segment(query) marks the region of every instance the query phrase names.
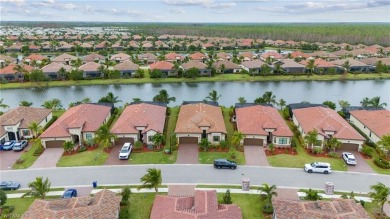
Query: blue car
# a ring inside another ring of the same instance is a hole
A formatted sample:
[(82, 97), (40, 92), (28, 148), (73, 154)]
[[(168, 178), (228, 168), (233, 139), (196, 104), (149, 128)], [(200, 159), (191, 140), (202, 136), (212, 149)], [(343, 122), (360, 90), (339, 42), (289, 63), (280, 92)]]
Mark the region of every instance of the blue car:
[(8, 141), (4, 143), (2, 148), (4, 149), (2, 150), (12, 150), (13, 147), (16, 142), (15, 140), (10, 140), (12, 141)]
[(0, 189), (3, 190), (15, 190), (20, 188), (20, 184), (19, 182), (11, 181), (1, 181), (0, 184)]
[(77, 190), (75, 189), (67, 189), (64, 193), (61, 198), (66, 199), (72, 198), (73, 197), (77, 197)]
[(28, 141), (24, 140), (23, 140), (19, 142), (16, 142), (13, 146), (12, 150), (15, 151), (20, 151), (24, 149), (28, 144)]

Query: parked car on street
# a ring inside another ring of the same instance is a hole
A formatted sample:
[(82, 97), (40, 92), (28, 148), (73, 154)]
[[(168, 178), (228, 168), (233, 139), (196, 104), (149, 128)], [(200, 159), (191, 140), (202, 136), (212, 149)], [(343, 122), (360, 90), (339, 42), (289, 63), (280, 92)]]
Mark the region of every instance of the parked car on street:
[(331, 167), (329, 163), (319, 162), (314, 162), (310, 164), (305, 164), (304, 166), (304, 170), (309, 173), (322, 173), (326, 174), (331, 173)]
[(2, 148), (4, 149), (2, 150), (12, 150), (13, 147), (16, 142), (15, 140), (10, 140), (12, 141), (8, 141), (4, 143)]
[(77, 197), (77, 190), (75, 189), (67, 189), (63, 194), (61, 197), (61, 198), (66, 199), (74, 197)]
[(236, 162), (225, 159), (218, 159), (214, 160), (214, 167), (218, 169), (224, 168), (235, 169), (237, 168), (237, 164)]
[(342, 157), (346, 164), (351, 165), (357, 165), (357, 162), (354, 155), (352, 153), (348, 152), (343, 152), (342, 155)]
[(28, 144), (28, 141), (24, 140), (21, 140), (23, 141), (17, 142), (15, 143), (12, 148), (13, 151), (19, 151), (23, 150)]
[(119, 152), (119, 157), (120, 161), (122, 159), (128, 159), (130, 155), (132, 148), (132, 144), (130, 143), (125, 143), (122, 147), (122, 148)]
[(20, 188), (20, 183), (15, 181), (1, 181), (0, 184), (0, 189), (5, 190), (15, 190)]

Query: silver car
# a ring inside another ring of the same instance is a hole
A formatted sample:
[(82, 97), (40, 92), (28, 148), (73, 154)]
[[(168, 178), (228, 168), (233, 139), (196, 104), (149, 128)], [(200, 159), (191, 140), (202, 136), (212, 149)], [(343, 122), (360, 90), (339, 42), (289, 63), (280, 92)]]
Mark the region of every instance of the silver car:
[(352, 153), (348, 152), (343, 152), (342, 155), (343, 160), (347, 163), (345, 164), (352, 165), (357, 165), (357, 162), (354, 155)]

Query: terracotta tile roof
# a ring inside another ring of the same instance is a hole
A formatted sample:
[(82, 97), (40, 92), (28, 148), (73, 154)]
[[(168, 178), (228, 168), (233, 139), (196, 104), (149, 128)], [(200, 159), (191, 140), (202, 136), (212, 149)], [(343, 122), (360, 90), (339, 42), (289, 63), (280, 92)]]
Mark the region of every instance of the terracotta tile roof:
[(114, 67), (115, 70), (121, 70), (119, 71), (128, 70), (137, 70), (139, 67), (139, 65), (133, 63), (132, 61), (128, 60), (120, 63), (119, 63), (116, 65)]
[(360, 59), (359, 61), (368, 65), (370, 65), (375, 66), (378, 61), (381, 60), (382, 60), (382, 59), (375, 57), (369, 57), (371, 58)]
[(242, 57), (247, 58), (250, 60), (254, 59), (256, 57), (253, 53), (248, 51), (249, 52), (242, 52), (238, 54), (238, 57)]
[(203, 133), (199, 126), (202, 124), (206, 124), (211, 127), (207, 131), (207, 133), (216, 132), (222, 133), (226, 133), (226, 129), (224, 121), (220, 107), (214, 106), (204, 103), (199, 103), (195, 104), (189, 104), (181, 106), (175, 130), (175, 133)]
[(16, 61), (16, 58), (15, 58), (8, 56), (4, 55), (0, 55), (0, 60), (8, 61), (8, 62), (12, 63)]
[(152, 104), (144, 103), (140, 103), (138, 104), (133, 104), (126, 107), (120, 116), (111, 129), (111, 132), (115, 134), (121, 134), (136, 133), (140, 132), (136, 128), (137, 125), (140, 124), (147, 125), (143, 131), (144, 134), (150, 130), (153, 130), (159, 133), (163, 133), (165, 123), (166, 111), (167, 107)]
[(358, 110), (350, 111), (351, 116), (352, 115), (373, 132), (379, 137), (381, 138), (385, 135), (389, 135), (390, 133), (390, 111), (388, 110), (382, 109), (384, 110)]
[(310, 54), (312, 57), (322, 57), (326, 58), (331, 57), (338, 57), (334, 54), (326, 51), (316, 51)]
[(254, 68), (262, 68), (260, 67), (264, 64), (267, 64), (261, 60), (257, 59), (256, 60), (248, 61), (246, 61), (242, 62), (242, 65), (246, 67), (251, 69)]
[(25, 57), (24, 56), (24, 60), (29, 59), (30, 61), (37, 60), (42, 60), (46, 58), (46, 57), (39, 54), (30, 54), (29, 56)]
[(182, 66), (184, 70), (187, 70), (191, 68), (203, 69), (207, 69), (207, 65), (202, 62), (197, 61), (193, 60), (190, 61), (186, 63), (184, 63), (180, 66)]
[(182, 60), (185, 58), (180, 54), (178, 54), (174, 52), (170, 53), (169, 53), (165, 55), (165, 59), (168, 60)]
[(174, 197), (157, 195), (154, 201), (153, 206), (151, 213), (150, 219), (172, 219), (176, 218), (185, 219), (242, 219), (242, 214), (241, 210), (238, 206), (234, 204), (228, 205), (219, 205), (217, 197), (216, 190), (196, 190), (194, 196), (188, 197)]
[(209, 58), (204, 54), (200, 52), (195, 52), (197, 53), (190, 54), (189, 57), (190, 59), (195, 60), (201, 60)]
[(307, 133), (315, 129), (317, 130), (319, 134), (326, 136), (325, 130), (333, 129), (336, 133), (332, 136), (338, 139), (357, 140), (365, 141), (365, 139), (345, 120), (334, 110), (319, 106), (317, 107), (313, 107), (297, 109), (293, 109), (293, 114), (294, 114), (305, 133)]
[(128, 60), (132, 57), (128, 55), (123, 53), (118, 53), (120, 54), (116, 54), (112, 56), (111, 56), (110, 60), (116, 60), (123, 61)]
[(272, 51), (268, 51), (268, 52), (261, 54), (261, 58), (266, 59), (269, 57), (271, 57), (275, 59), (280, 59), (284, 57), (280, 54), (276, 52)]
[(220, 68), (222, 64), (223, 65), (225, 66), (225, 69), (240, 69), (242, 68), (238, 65), (230, 61), (226, 60), (219, 60), (221, 61), (216, 61), (218, 62), (214, 63), (214, 65), (216, 68)]
[(301, 57), (305, 58), (309, 58), (310, 56), (309, 54), (301, 52), (302, 51), (295, 51), (291, 53), (291, 57), (294, 58)]
[[(16, 67), (17, 65), (13, 63), (1, 69), (0, 70), (0, 74), (13, 74), (17, 73), (14, 69), (15, 65)], [(33, 67), (28, 65), (22, 65), (23, 69), (24, 69), (28, 72), (31, 72), (33, 69)]]
[(36, 199), (25, 213), (22, 217), (24, 219), (49, 218), (65, 218), (69, 219), (90, 218), (99, 219), (118, 218), (121, 197), (116, 195), (115, 193), (108, 190), (104, 190), (95, 194), (94, 197), (77, 197), (69, 199), (45, 200)]
[(80, 66), (79, 69), (79, 70), (86, 71), (98, 71), (98, 69), (101, 65), (101, 64), (94, 62), (89, 62), (85, 63), (86, 64)]
[(67, 137), (71, 136), (68, 129), (70, 128), (81, 127), (83, 132), (94, 132), (102, 125), (106, 118), (110, 113), (111, 109), (110, 107), (96, 104), (80, 104), (69, 109), (59, 118), (45, 131), (41, 134), (41, 138), (62, 137)]
[[(39, 124), (53, 111), (50, 109), (43, 108), (25, 107), (21, 106), (14, 109), (12, 109), (6, 112), (2, 115), (0, 117), (0, 126), (14, 125), (20, 122), (19, 128), (28, 128), (29, 124), (33, 122)], [(4, 127), (0, 127), (0, 136), (4, 135), (6, 133)]]
[(65, 54), (60, 54), (62, 55), (58, 56), (51, 61), (53, 62), (66, 62), (72, 60), (76, 60), (77, 58), (77, 57), (64, 53)]
[(41, 68), (41, 70), (45, 73), (53, 72), (57, 72), (62, 68), (63, 68), (67, 71), (71, 71), (72, 67), (68, 65), (65, 65), (61, 63), (60, 63), (53, 62)]
[(174, 66), (175, 65), (170, 62), (164, 61), (159, 61), (149, 65), (150, 69), (152, 70), (156, 69), (163, 70), (172, 70)]
[(252, 134), (263, 135), (267, 136), (269, 134), (264, 130), (267, 128), (272, 128), (276, 129), (272, 134), (275, 136), (292, 137), (293, 135), (291, 131), (279, 113), (277, 109), (269, 106), (256, 105), (254, 106), (244, 107), (240, 108), (236, 108), (237, 128), (239, 131), (245, 134)]
[(232, 55), (224, 52), (219, 52), (221, 53), (217, 53), (217, 58), (224, 59), (231, 59), (232, 57)]
[(305, 68), (306, 66), (296, 62), (294, 60), (288, 59), (282, 59), (278, 62), (281, 62), (281, 67), (284, 68)]
[(86, 62), (91, 62), (99, 60), (105, 60), (105, 57), (99, 54), (93, 53), (90, 54), (84, 57), (83, 58), (82, 60)]
[(138, 55), (138, 59), (143, 60), (143, 59), (152, 60), (157, 60), (157, 56), (151, 53), (143, 53), (145, 54), (140, 54)]
[(355, 49), (351, 51), (351, 53), (353, 56), (364, 55), (373, 55), (377, 53), (366, 49)]
[(353, 67), (367, 67), (367, 64), (364, 63), (354, 59), (350, 58), (346, 59), (341, 59), (333, 61), (330, 62), (338, 66), (342, 66), (346, 61), (348, 61), (350, 66)]
[[(317, 69), (318, 68), (329, 68), (334, 67), (336, 66), (332, 63), (324, 60), (320, 58), (316, 58), (314, 63)], [(302, 61), (299, 63), (304, 65), (307, 66), (307, 65), (309, 61), (310, 60), (303, 60), (305, 61)]]
[(360, 203), (356, 203), (354, 199), (337, 199), (329, 201), (308, 201), (286, 200), (274, 199), (272, 202), (274, 210), (275, 218), (282, 219), (305, 219), (309, 218), (324, 219), (368, 219), (370, 218), (368, 214), (365, 210)]

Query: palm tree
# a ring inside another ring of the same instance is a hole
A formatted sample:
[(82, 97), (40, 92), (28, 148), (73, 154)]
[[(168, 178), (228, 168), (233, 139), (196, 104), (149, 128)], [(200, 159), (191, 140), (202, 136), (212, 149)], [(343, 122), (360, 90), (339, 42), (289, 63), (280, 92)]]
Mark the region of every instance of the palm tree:
[(35, 122), (31, 122), (28, 126), (28, 130), (29, 128), (33, 133), (33, 138), (36, 138), (39, 132), (40, 133), (42, 131), (42, 127), (40, 126), (39, 125), (39, 124)]
[(19, 102), (19, 106), (24, 106), (28, 107), (32, 105), (34, 103), (24, 100), (23, 100)]
[(223, 64), (221, 64), (220, 69), (221, 73), (224, 74), (226, 69), (226, 66)]
[(100, 72), (103, 77), (103, 78), (107, 78), (107, 75), (104, 74), (105, 70), (106, 69), (104, 65), (100, 65), (97, 70), (99, 72)]
[(344, 62), (342, 66), (344, 70), (344, 73), (348, 73), (350, 66), (350, 64), (348, 60)]
[(65, 141), (62, 146), (64, 150), (68, 152), (69, 154), (74, 148), (74, 143), (71, 141)]
[(3, 104), (4, 98), (1, 98), (0, 101), (0, 108), (5, 108), (3, 109), (8, 108), (10, 107), (6, 104), (4, 102)]
[(98, 102), (100, 103), (102, 102), (116, 104), (114, 103), (123, 102), (117, 98), (119, 97), (117, 96), (113, 96), (115, 95), (111, 92), (107, 92), (109, 93), (104, 97), (101, 98), (101, 100), (100, 98)]
[(165, 136), (163, 134), (159, 133), (158, 133), (154, 135), (151, 140), (152, 140), (154, 144), (157, 148), (158, 149), (160, 149), (160, 146), (165, 143)]
[(267, 209), (271, 207), (272, 207), (272, 199), (273, 197), (278, 195), (276, 191), (275, 190), (277, 189), (276, 185), (269, 186), (267, 183), (263, 183), (261, 188), (260, 186), (259, 190), (261, 191), (261, 199), (264, 201), (266, 201), (265, 206)]
[(45, 199), (46, 193), (49, 193), (51, 184), (47, 177), (45, 178), (47, 179), (43, 180), (43, 177), (36, 177), (36, 179), (34, 182), (30, 182), (28, 185), (31, 190), (23, 195), (22, 198), (26, 196), (30, 196), (39, 198), (44, 199)]
[(343, 100), (339, 100), (338, 102), (341, 108), (344, 109), (350, 106), (350, 103), (347, 101)]
[(221, 96), (222, 95), (218, 95), (218, 92), (216, 90), (212, 90), (209, 94), (210, 95), (206, 97), (205, 100), (209, 100), (213, 102), (218, 102), (218, 101)]
[(383, 108), (387, 106), (387, 103), (380, 103), (380, 97), (378, 96), (376, 96), (372, 98), (371, 97), (370, 102), (369, 100), (371, 106), (379, 108)]
[(13, 70), (15, 71), (15, 75), (17, 74), (21, 74), (23, 75), (28, 73), (29, 72), (25, 69), (24, 69), (22, 65), (16, 64), (18, 65), (14, 66)]
[[(206, 63), (207, 65), (206, 69), (207, 68), (211, 72), (215, 71), (214, 62), (214, 61), (215, 60), (211, 59)], [(210, 72), (210, 76), (211, 78), (211, 74)]]
[(61, 100), (60, 100), (56, 98), (49, 100), (44, 102), (42, 105), (44, 107), (48, 109), (52, 109), (54, 111), (58, 110), (63, 107), (62, 106)]
[(321, 200), (322, 198), (318, 193), (318, 191), (310, 189), (303, 192), (307, 193), (305, 194), (307, 195), (303, 198), (306, 200), (313, 201)]
[(286, 105), (286, 101), (284, 99), (280, 99), (278, 103), (279, 107), (280, 105), (280, 110), (284, 110), (283, 109)]
[(314, 145), (317, 141), (318, 131), (316, 129), (312, 129), (314, 130), (308, 132), (306, 136), (304, 138), (306, 145), (307, 148), (310, 144), (312, 149)]
[(90, 98), (88, 97), (84, 98), (80, 101), (83, 103), (91, 103), (92, 102)]
[(314, 70), (317, 66), (315, 65), (315, 61), (314, 59), (310, 59), (307, 63), (306, 68), (310, 70), (310, 74), (313, 74)]
[(337, 140), (338, 139), (331, 137), (333, 138), (331, 138), (327, 141), (326, 146), (329, 149), (334, 151), (332, 152), (335, 152), (337, 148), (338, 149), (342, 144), (343, 143)]
[(246, 103), (247, 102), (245, 98), (246, 97), (239, 97), (238, 100), (239, 103), (242, 104)]
[(360, 102), (363, 108), (364, 107), (368, 107), (370, 104), (370, 99), (367, 97), (366, 97)]
[(115, 141), (117, 138), (117, 136), (111, 133), (107, 124), (102, 124), (99, 128), (96, 133), (95, 142), (98, 142), (100, 147), (101, 145), (103, 148), (107, 148), (111, 146), (112, 146), (112, 141)]
[(76, 59), (71, 61), (74, 67), (78, 68), (79, 67), (82, 65), (82, 60), (79, 58)]
[(67, 72), (65, 68), (61, 67), (58, 71), (58, 76), (63, 80), (67, 79), (66, 78)]
[(149, 168), (144, 176), (141, 177), (140, 181), (144, 183), (138, 187), (137, 190), (139, 190), (145, 188), (150, 189), (154, 188), (156, 193), (158, 192), (158, 188), (159, 188), (162, 182), (162, 178), (161, 171), (160, 169), (153, 168)]
[(367, 194), (372, 198), (374, 203), (380, 208), (380, 213), (381, 219), (384, 215), (384, 213), (383, 209), (384, 205), (386, 202), (390, 203), (387, 199), (390, 194), (390, 187), (386, 187), (383, 183), (378, 183), (375, 185), (370, 186), (370, 189), (374, 191)]
[(142, 102), (142, 99), (140, 98), (134, 98), (132, 99), (134, 103), (137, 103)]
[(274, 66), (274, 69), (275, 73), (279, 74), (283, 73), (284, 70), (283, 69), (280, 63), (276, 63)]
[(263, 94), (262, 98), (265, 103), (270, 104), (276, 103), (276, 97), (277, 96), (273, 95), (272, 91), (267, 91)]
[(389, 156), (390, 154), (390, 134), (382, 136), (381, 140), (376, 143), (383, 149), (387, 151), (387, 156)]
[(235, 131), (231, 138), (231, 142), (235, 145), (238, 146), (240, 145), (242, 140), (246, 137), (246, 135), (239, 131)]
[(174, 97), (169, 97), (169, 96), (168, 92), (164, 89), (162, 89), (162, 91), (161, 89), (157, 95), (153, 97), (153, 101), (163, 103), (169, 104), (171, 101), (175, 102), (176, 100), (176, 98)]

